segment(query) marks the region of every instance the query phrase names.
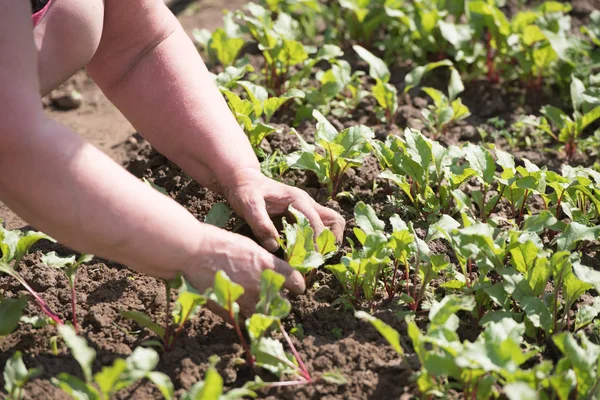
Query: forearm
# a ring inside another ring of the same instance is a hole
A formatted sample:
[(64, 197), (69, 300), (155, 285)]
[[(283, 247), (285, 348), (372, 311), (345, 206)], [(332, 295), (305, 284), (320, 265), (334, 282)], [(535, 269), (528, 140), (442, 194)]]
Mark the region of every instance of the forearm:
[(44, 120), (34, 126), (29, 126), (21, 132), (9, 134), (16, 139), (4, 144), (0, 164), (3, 172), (0, 178), (0, 195), (3, 201), (29, 223), (76, 250), (95, 254), (124, 264), (145, 273), (168, 279), (174, 277), (176, 273), (184, 270), (199, 250), (206, 226), (200, 223), (182, 207), (172, 200), (142, 183), (101, 152), (64, 127), (52, 121)]
[[(232, 179), (236, 171), (248, 168), (259, 169), (259, 164), (246, 137), (233, 116), (190, 39), (173, 16), (169, 15), (161, 23), (172, 28), (172, 33), (140, 58), (117, 82), (108, 87), (101, 79), (97, 79), (108, 97), (125, 115), (139, 131), (156, 148), (181, 167), (193, 178), (205, 185), (218, 190), (220, 185)], [(91, 68), (92, 75), (96, 73), (95, 68)]]

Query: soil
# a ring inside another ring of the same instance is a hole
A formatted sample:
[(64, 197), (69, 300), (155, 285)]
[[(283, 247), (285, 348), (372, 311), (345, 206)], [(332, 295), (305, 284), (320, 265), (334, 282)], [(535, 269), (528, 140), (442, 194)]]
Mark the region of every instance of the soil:
[[(293, 312), (285, 322), (287, 329), (301, 325), (305, 336), (293, 339), (309, 370), (315, 376), (330, 370), (339, 370), (349, 381), (340, 386), (325, 383), (260, 392), (262, 399), (406, 399), (418, 394), (410, 376), (419, 366), (414, 352), (401, 359), (371, 325), (356, 319), (351, 311), (333, 303), (340, 297), (341, 287), (332, 275), (318, 271), (314, 285), (305, 294), (292, 299)], [(71, 127), (137, 176), (146, 178), (167, 190), (168, 194), (201, 220), (214, 204), (225, 200), (185, 176), (179, 168), (153, 149), (102, 94), (85, 72), (81, 70), (60, 89), (66, 91), (76, 88), (83, 96), (83, 104), (75, 110), (63, 111), (53, 108), (50, 101), (45, 100), (47, 116)], [(163, 282), (106, 260), (95, 259), (79, 271), (77, 277), (78, 320), (81, 325), (81, 333), (96, 351), (95, 371), (119, 358), (127, 357), (135, 347), (152, 338), (152, 334), (120, 316), (122, 310), (144, 311), (156, 320), (164, 319), (166, 298)], [(209, 311), (203, 309), (189, 323), (171, 351), (163, 353), (157, 369), (170, 376), (179, 394), (203, 378), (212, 354), (220, 357), (217, 367), (227, 387), (239, 387), (252, 378), (251, 372), (237, 363), (243, 352), (233, 328)], [(466, 91), (461, 97), (473, 114), (440, 139), (445, 145), (481, 140), (477, 128), (489, 128), (488, 119), (497, 115), (511, 123), (525, 113), (537, 113), (541, 105), (553, 102), (553, 93), (528, 93), (480, 81), (466, 83)], [(82, 378), (80, 367), (61, 344), (57, 355), (53, 354), (51, 342), (56, 335), (56, 328), (49, 326), (37, 329), (22, 323), (15, 333), (0, 340), (0, 367), (17, 350), (22, 351), (27, 366), (44, 366), (44, 374), (26, 385), (27, 399), (66, 399), (70, 398), (51, 384), (48, 378), (64, 371)], [(346, 236), (352, 237), (354, 203), (360, 200), (372, 205), (383, 219), (398, 211), (386, 198), (396, 190), (386, 181), (378, 179), (379, 169), (376, 159), (370, 156), (361, 169), (349, 171), (341, 186), (354, 194), (355, 200), (326, 201), (315, 177), (308, 173), (290, 170), (281, 178), (284, 182), (303, 188), (319, 201), (339, 211), (348, 222)], [(67, 280), (62, 272), (41, 265), (40, 258), (43, 253), (54, 250), (63, 255), (72, 254), (71, 250), (60, 245), (45, 242), (36, 246), (26, 258), (20, 270), (22, 275), (62, 319), (71, 320), (70, 291)], [(220, 25), (222, 3), (216, 0), (177, 1), (171, 5), (188, 33), (195, 28), (214, 29)], [(296, 136), (290, 134), (293, 114), (282, 112), (273, 123), (281, 131), (268, 137), (265, 146), (287, 153), (297, 150), (299, 145)], [(428, 105), (418, 92), (412, 91), (409, 95), (401, 96), (397, 125), (421, 128), (421, 110)], [(374, 101), (367, 98), (354, 115), (331, 121), (339, 129), (358, 123), (369, 125), (382, 137), (391, 132), (373, 118)], [(511, 149), (499, 139), (496, 144), (517, 156), (559, 170), (563, 158), (557, 150), (539, 151), (545, 144), (532, 148)], [(396, 316), (400, 306), (377, 299), (374, 315), (399, 330), (404, 349), (411, 349), (404, 322)], [(145, 399), (162, 398), (157, 389), (146, 381), (118, 393), (117, 399)], [(575, 20), (584, 24), (590, 9), (599, 9), (597, 0), (573, 2)], [(14, 280), (0, 275), (0, 290), (6, 298), (27, 294)], [(0, 214), (8, 229), (30, 228), (0, 202)], [(463, 318), (460, 330), (462, 338), (472, 340), (477, 336), (472, 321)], [(305, 121), (295, 128), (308, 141), (313, 141), (314, 123)], [(588, 165), (593, 162), (592, 155), (583, 155), (574, 162)], [(37, 305), (32, 301), (28, 304), (27, 315), (39, 315)], [(227, 1), (227, 9), (238, 9), (247, 1)], [(434, 252), (450, 254), (442, 242), (436, 242)], [(509, 0), (506, 5), (510, 13), (517, 9), (518, 1)], [(237, 226), (238, 218), (234, 217), (227, 227)], [(251, 236), (249, 229), (242, 227), (240, 232)], [(400, 134), (401, 129), (393, 128), (391, 133)], [(500, 207), (500, 216), (509, 212)], [(0, 388), (5, 384), (0, 375)], [(398, 85), (404, 81), (396, 76)]]

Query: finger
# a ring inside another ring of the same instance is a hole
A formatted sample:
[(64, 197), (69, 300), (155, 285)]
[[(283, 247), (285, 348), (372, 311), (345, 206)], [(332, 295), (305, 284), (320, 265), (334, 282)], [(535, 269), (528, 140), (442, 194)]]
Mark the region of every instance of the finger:
[(315, 206), (316, 210), (320, 216), (324, 224), (330, 228), (339, 244), (342, 242), (346, 222), (342, 216), (337, 212), (332, 209), (321, 205), (317, 203)]
[(325, 226), (319, 214), (315, 208), (316, 203), (311, 199), (307, 197), (307, 200), (300, 200), (294, 203), (293, 202), (293, 207), (299, 211), (306, 216), (312, 227), (315, 232), (315, 237), (319, 236), (325, 228)]
[(273, 268), (276, 272), (284, 276), (286, 280), (285, 279), (284, 287), (288, 289), (292, 294), (297, 295), (304, 293), (305, 289), (305, 281), (302, 275), (288, 264), (288, 263), (272, 255)]
[(265, 202), (262, 196), (254, 196), (247, 203), (245, 209), (244, 218), (251, 228), (254, 234), (268, 251), (274, 252), (280, 247), (277, 239), (279, 237), (278, 232), (273, 223), (267, 211)]

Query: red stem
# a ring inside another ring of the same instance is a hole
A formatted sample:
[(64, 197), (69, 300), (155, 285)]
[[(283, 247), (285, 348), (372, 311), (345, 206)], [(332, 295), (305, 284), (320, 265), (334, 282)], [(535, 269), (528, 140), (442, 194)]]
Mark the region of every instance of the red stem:
[(291, 339), (279, 321), (279, 326), (280, 330), (291, 349), (291, 350), (299, 365), (302, 372), (302, 374), (309, 383), (312, 379), (305, 365), (295, 347)]
[(24, 281), (21, 277), (17, 275), (13, 275), (26, 289), (35, 299), (38, 303), (43, 312), (50, 318), (58, 325), (65, 325), (62, 321), (51, 309), (48, 305), (39, 295), (34, 289), (30, 287), (28, 283)]
[(253, 368), (255, 363), (251, 352), (247, 342), (244, 337), (242, 333), (238, 322), (234, 315), (233, 310), (232, 303), (229, 295), (228, 303), (229, 307), (229, 316), (236, 332), (240, 340), (242, 346), (246, 354), (247, 359), (251, 367)]
[(72, 315), (72, 319), (75, 331), (76, 334), (80, 333), (79, 332), (76, 314), (76, 296), (75, 285), (76, 279), (74, 275), (73, 278), (71, 288), (71, 301)]

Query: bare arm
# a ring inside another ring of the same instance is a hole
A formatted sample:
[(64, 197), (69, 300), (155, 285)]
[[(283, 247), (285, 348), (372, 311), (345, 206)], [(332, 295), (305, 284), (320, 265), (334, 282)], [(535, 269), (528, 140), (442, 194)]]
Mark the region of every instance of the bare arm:
[(176, 163), (201, 184), (220, 191), (220, 185), (228, 183), (242, 169), (259, 169), (259, 164), (249, 143), (213, 81), (193, 44), (177, 20), (161, 0), (145, 0), (133, 2), (106, 0), (105, 28), (98, 52), (88, 67), (89, 73), (111, 101), (119, 108), (136, 128), (160, 151)]
[(197, 51), (179, 23), (161, 0), (142, 0), (134, 2), (107, 0), (103, 38), (98, 51), (87, 70), (103, 90), (139, 131), (161, 152), (181, 167), (192, 177), (204, 185), (224, 195), (240, 215), (246, 219), (256, 235), (270, 251), (276, 250), (278, 233), (269, 216), (285, 212), (290, 204), (304, 213), (318, 233), (329, 224), (340, 241), (345, 221), (335, 212), (319, 205), (303, 191), (268, 180), (260, 172), (259, 164), (249, 143), (213, 81)]
[[(244, 283), (251, 296), (258, 292), (258, 277), (263, 268), (273, 268), (289, 276), (288, 285), (296, 291), (303, 291), (303, 283), (297, 274), (292, 274), (290, 267), (245, 238), (201, 223), (174, 201), (143, 184), (105, 155), (65, 127), (45, 118), (41, 109), (29, 6), (21, 0), (0, 1), (0, 141), (0, 195), (3, 201), (27, 221), (64, 243), (78, 250), (93, 253), (123, 263), (140, 271), (163, 278), (171, 278), (180, 271), (200, 290), (211, 284), (215, 271), (223, 268), (235, 280)], [(236, 244), (247, 255), (229, 254)]]

